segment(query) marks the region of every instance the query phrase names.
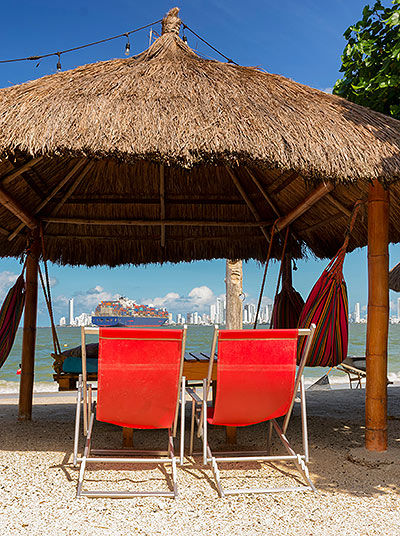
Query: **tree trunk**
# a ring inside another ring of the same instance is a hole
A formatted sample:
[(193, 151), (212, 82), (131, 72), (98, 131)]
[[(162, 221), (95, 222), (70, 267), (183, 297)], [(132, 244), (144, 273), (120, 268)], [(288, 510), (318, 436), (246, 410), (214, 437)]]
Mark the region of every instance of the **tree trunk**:
[[(226, 260), (226, 277), (225, 281), (226, 285), (226, 329), (242, 329), (243, 325), (243, 310), (241, 297), (242, 293), (243, 275), (241, 260)], [(236, 444), (236, 427), (226, 427), (226, 440), (228, 444)]]

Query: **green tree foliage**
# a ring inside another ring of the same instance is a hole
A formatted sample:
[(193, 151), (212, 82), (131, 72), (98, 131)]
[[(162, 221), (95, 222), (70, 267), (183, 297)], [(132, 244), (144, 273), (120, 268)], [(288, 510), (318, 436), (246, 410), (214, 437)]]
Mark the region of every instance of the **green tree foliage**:
[(348, 28), (344, 34), (347, 43), (342, 56), (342, 65), (340, 71), (344, 73), (343, 78), (338, 80), (332, 92), (354, 102), (394, 117), (400, 120), (400, 0), (393, 0), (388, 7), (383, 7), (382, 2), (378, 0), (371, 9), (368, 4), (363, 10), (363, 16), (361, 20)]

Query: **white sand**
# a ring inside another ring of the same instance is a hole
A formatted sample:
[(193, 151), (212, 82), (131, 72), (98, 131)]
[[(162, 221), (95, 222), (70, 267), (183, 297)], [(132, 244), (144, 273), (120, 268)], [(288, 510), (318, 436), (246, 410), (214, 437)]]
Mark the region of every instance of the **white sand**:
[[(310, 472), (318, 493), (303, 493), (237, 496), (220, 499), (213, 484), (211, 472), (189, 458), (178, 472), (180, 497), (176, 500), (166, 498), (104, 499), (75, 499), (77, 474), (71, 463), (74, 423), (74, 399), (70, 394), (54, 396), (35, 395), (34, 422), (16, 423), (17, 401), (13, 396), (0, 397), (0, 475), (0, 535), (146, 535), (160, 534), (213, 535), (269, 534), (274, 535), (396, 535), (400, 535), (400, 470), (398, 462), (400, 450), (400, 387), (389, 387), (389, 450), (385, 455), (365, 456), (363, 444), (365, 390), (339, 390), (308, 393), (309, 432), (311, 452)], [(142, 465), (128, 471), (123, 466), (106, 471), (102, 465), (89, 466), (86, 486), (92, 489), (111, 485), (119, 489), (167, 488), (165, 476), (160, 469), (145, 470)], [(222, 474), (227, 488), (236, 485), (271, 485), (293, 484), (295, 473), (290, 466), (280, 465), (281, 473), (266, 465), (252, 464), (249, 471), (243, 471), (244, 465), (238, 466), (227, 465)], [(121, 435), (119, 428), (97, 422), (94, 446), (120, 446)], [(157, 431), (136, 431), (135, 446), (164, 447), (165, 434)], [(265, 424), (239, 430), (239, 444), (260, 445), (266, 429)], [(295, 444), (299, 444), (299, 409), (296, 408), (289, 435)], [(212, 442), (218, 445), (223, 442), (224, 434), (215, 428), (210, 430)]]

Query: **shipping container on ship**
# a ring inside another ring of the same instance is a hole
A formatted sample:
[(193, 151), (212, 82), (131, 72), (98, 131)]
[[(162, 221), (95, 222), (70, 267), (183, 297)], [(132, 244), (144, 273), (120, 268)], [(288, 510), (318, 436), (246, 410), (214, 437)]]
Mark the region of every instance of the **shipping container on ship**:
[(159, 309), (141, 304), (136, 304), (134, 301), (121, 296), (118, 300), (112, 301), (103, 301), (99, 303), (92, 318), (92, 323), (97, 326), (129, 327), (158, 326), (165, 324), (168, 319), (168, 312), (164, 309)]

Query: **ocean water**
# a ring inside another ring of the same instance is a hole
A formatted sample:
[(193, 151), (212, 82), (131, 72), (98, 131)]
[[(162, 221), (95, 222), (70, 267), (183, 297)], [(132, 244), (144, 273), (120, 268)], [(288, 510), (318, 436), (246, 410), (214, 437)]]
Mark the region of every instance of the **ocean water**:
[[(58, 386), (53, 379), (52, 358), (50, 354), (53, 350), (51, 332), (50, 328), (38, 328), (36, 346), (35, 384), (34, 388), (35, 392), (57, 391)], [(0, 370), (0, 393), (18, 393), (19, 381), (20, 377), (17, 372), (21, 359), (22, 339), (22, 329), (19, 329), (11, 352), (6, 362)], [(388, 376), (391, 381), (400, 381), (400, 324), (389, 326), (389, 343)], [(213, 330), (213, 326), (194, 326), (188, 325), (187, 350), (194, 352), (209, 352)], [(350, 324), (349, 335), (349, 348), (348, 355), (365, 356), (366, 324)], [(80, 328), (66, 327), (57, 329), (61, 346), (66, 349), (80, 345)], [(314, 382), (324, 374), (328, 369), (318, 367), (305, 369), (306, 382), (308, 385)], [(333, 371), (330, 375), (330, 382), (348, 384), (347, 376), (343, 373)], [(96, 342), (98, 337), (94, 335), (87, 338), (88, 342)]]

